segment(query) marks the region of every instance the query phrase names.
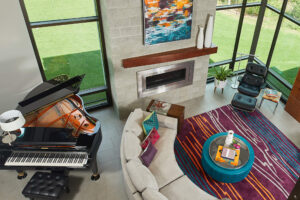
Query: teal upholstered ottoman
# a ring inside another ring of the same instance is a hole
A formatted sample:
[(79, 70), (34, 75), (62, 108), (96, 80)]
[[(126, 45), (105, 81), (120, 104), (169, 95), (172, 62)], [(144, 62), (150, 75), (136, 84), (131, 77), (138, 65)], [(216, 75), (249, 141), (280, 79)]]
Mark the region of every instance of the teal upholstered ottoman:
[(202, 165), (206, 173), (216, 180), (222, 182), (229, 183), (233, 183), (238, 182), (244, 179), (249, 173), (252, 167), (254, 160), (254, 152), (252, 147), (250, 143), (242, 137), (236, 134), (235, 133), (234, 138), (240, 145), (240, 154), (239, 161), (237, 166), (232, 165), (227, 162), (222, 163), (217, 161), (215, 161), (215, 157), (218, 150), (219, 145), (223, 146), (227, 133), (223, 132), (224, 133), (219, 133), (212, 136), (206, 141), (203, 147), (202, 156)]

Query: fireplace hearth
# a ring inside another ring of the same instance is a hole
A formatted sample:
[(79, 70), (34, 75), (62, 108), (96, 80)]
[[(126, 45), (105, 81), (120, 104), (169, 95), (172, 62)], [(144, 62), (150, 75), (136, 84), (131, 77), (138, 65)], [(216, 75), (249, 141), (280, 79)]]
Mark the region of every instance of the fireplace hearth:
[(194, 65), (195, 61), (190, 61), (167, 66), (161, 67), (148, 70), (137, 72), (138, 95), (139, 98), (161, 93), (177, 88), (183, 87), (189, 85), (193, 84)]

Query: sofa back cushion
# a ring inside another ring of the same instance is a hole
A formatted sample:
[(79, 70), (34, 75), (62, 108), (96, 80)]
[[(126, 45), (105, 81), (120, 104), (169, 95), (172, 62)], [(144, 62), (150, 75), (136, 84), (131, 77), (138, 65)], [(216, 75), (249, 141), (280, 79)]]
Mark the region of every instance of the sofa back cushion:
[(143, 199), (146, 200), (168, 200), (168, 198), (166, 197), (158, 191), (156, 190), (154, 190), (150, 188), (146, 188), (143, 192), (142, 195)]
[(158, 191), (158, 186), (156, 181), (155, 178), (147, 167), (146, 167), (141, 163), (134, 160), (130, 160), (126, 165), (129, 176), (133, 184), (139, 192), (143, 192), (146, 188), (149, 188)]
[(138, 137), (133, 133), (131, 132), (126, 132), (126, 131), (122, 134), (124, 134), (123, 139), (124, 141), (123, 146), (124, 156), (127, 162), (128, 161), (133, 159), (137, 160), (142, 151), (142, 149), (140, 145), (140, 141)]
[(141, 139), (145, 138), (144, 137), (142, 126), (142, 123), (144, 119), (144, 112), (140, 109), (135, 109), (134, 112), (132, 112), (128, 118), (124, 127), (124, 131), (122, 132), (131, 132), (133, 133)]

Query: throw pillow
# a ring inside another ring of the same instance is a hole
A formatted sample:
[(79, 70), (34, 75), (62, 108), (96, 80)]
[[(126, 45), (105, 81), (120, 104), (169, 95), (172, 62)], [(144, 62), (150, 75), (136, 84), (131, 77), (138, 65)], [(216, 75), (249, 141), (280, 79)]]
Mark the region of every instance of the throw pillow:
[(154, 126), (158, 131), (159, 125), (156, 112), (154, 110), (151, 114), (146, 117), (142, 124), (143, 125), (143, 129), (145, 134), (148, 135), (153, 128)]
[(158, 185), (155, 178), (149, 169), (143, 165), (143, 164), (133, 160), (132, 160), (127, 163), (126, 164), (127, 169), (130, 179), (135, 187), (139, 192), (143, 192), (146, 188), (150, 188), (154, 190), (158, 191)]
[(144, 149), (148, 146), (149, 142), (152, 142), (150, 143), (155, 144), (156, 142), (160, 137), (160, 136), (157, 131), (155, 127), (153, 127), (153, 129), (151, 131), (144, 140), (141, 145), (142, 149)]
[(124, 141), (124, 145), (123, 148), (126, 161), (128, 161), (132, 159), (138, 159), (139, 156), (142, 151), (142, 149), (140, 145), (140, 141), (138, 137), (133, 133), (131, 132), (125, 132), (123, 137)]
[(143, 164), (147, 167), (149, 166), (152, 161), (154, 157), (157, 152), (157, 150), (151, 142), (149, 142), (148, 145), (144, 151), (140, 156), (140, 158)]
[(142, 192), (142, 196), (144, 200), (168, 200), (168, 198), (166, 197), (158, 191), (156, 190), (154, 190), (150, 188), (145, 188), (147, 189)]

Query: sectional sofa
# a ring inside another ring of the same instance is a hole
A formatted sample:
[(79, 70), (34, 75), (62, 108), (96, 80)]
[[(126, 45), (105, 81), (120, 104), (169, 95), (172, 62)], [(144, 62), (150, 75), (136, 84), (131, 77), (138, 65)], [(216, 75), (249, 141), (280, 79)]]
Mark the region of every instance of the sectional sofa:
[(121, 148), (120, 153), (122, 168), (127, 195), (130, 200), (193, 200), (216, 200), (217, 198), (205, 192), (195, 185), (180, 169), (176, 161), (174, 151), (174, 143), (177, 133), (177, 119), (161, 115), (158, 115), (159, 127), (158, 131), (160, 135), (160, 139), (155, 144), (157, 152), (149, 167), (144, 166), (139, 158), (142, 151), (140, 144), (143, 137), (142, 122), (150, 113), (143, 111), (140, 109), (135, 109), (128, 118), (124, 128), (121, 143)]

